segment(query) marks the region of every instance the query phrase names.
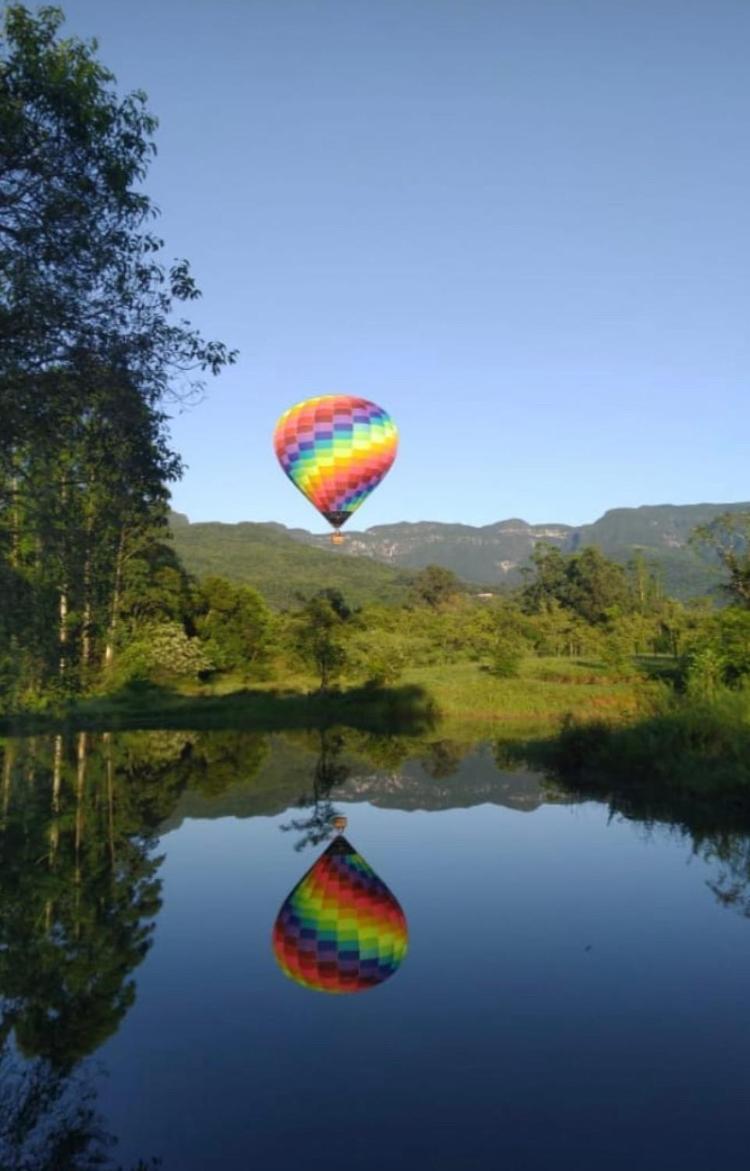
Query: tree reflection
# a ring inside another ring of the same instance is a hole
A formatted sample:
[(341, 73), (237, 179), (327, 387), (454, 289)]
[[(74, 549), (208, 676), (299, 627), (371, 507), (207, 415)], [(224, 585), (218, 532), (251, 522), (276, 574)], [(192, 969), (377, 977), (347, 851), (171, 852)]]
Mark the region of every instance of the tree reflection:
[(334, 833), (333, 822), (337, 812), (330, 798), (330, 792), (335, 786), (344, 783), (351, 769), (340, 759), (346, 743), (342, 730), (326, 728), (318, 731), (318, 755), (312, 771), (311, 792), (300, 798), (299, 807), (310, 810), (308, 816), (294, 819), (280, 828), (286, 832), (293, 831), (302, 835), (295, 845), (295, 850), (301, 851), (309, 845), (316, 846), (329, 839)]
[(706, 861), (718, 864), (718, 878), (706, 883), (720, 904), (750, 919), (750, 834), (726, 833), (713, 837), (701, 843), (700, 850), (701, 855)]
[(118, 1027), (135, 998), (134, 972), (151, 946), (155, 919), (161, 904), (156, 827), (183, 783), (173, 758), (134, 762), (129, 740), (83, 733), (4, 744), (1, 763), (0, 872), (0, 1080), (3, 1104), (0, 1126), (0, 1165), (4, 1171), (58, 1171), (111, 1166), (107, 1152), (116, 1141), (101, 1128), (84, 1062)]
[(750, 800), (735, 793), (730, 797), (699, 795), (667, 785), (661, 777), (654, 780), (638, 776), (629, 781), (594, 771), (581, 771), (580, 762), (567, 766), (550, 764), (549, 743), (532, 741), (515, 743), (503, 739), (495, 744), (495, 758), (499, 767), (522, 764), (545, 768), (545, 790), (549, 801), (597, 799), (606, 803), (612, 813), (647, 826), (667, 825), (689, 842), (694, 853), (716, 869), (716, 877), (707, 881), (707, 886), (720, 904), (750, 919)]
[(149, 774), (142, 774), (144, 790), (118, 769), (115, 747), (109, 734), (104, 735), (98, 751), (92, 754), (89, 735), (80, 732), (75, 738), (29, 741), (4, 772), (8, 782), (0, 840), (0, 987), (3, 1034), (13, 1029), (19, 1050), (26, 1056), (45, 1058), (57, 1071), (69, 1070), (115, 1031), (134, 999), (132, 973), (147, 953), (160, 903), (159, 864), (151, 822)]
[[(5, 1171), (93, 1171), (97, 1169), (125, 1171), (121, 1164), (113, 1162), (117, 1140), (104, 1127), (95, 1107), (95, 1093), (84, 1071), (64, 1075), (47, 1061), (39, 1059), (21, 1064), (7, 1044), (0, 1054), (0, 1088), (3, 1104), (0, 1114), (0, 1167)], [(140, 1161), (127, 1171), (154, 1171), (162, 1165), (156, 1157)]]

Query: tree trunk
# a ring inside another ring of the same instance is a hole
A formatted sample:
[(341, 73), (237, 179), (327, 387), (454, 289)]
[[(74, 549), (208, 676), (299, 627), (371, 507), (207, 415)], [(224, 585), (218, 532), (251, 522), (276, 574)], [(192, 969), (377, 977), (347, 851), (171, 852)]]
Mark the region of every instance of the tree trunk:
[[(58, 627), (58, 643), (59, 653), (58, 672), (61, 679), (65, 677), (67, 662), (68, 635), (67, 622), (69, 605), (66, 556), (65, 543), (61, 553), (61, 580), (59, 592)], [(64, 511), (67, 500), (67, 489), (63, 483), (61, 487), (61, 500), (63, 511), (63, 524), (64, 522)]]
[(91, 662), (92, 630), (92, 602), (91, 593), (92, 561), (92, 543), (94, 512), (92, 501), (94, 482), (93, 476), (89, 476), (87, 482), (87, 496), (85, 504), (86, 518), (84, 540), (83, 597), (82, 625), (81, 634), (81, 657), (82, 677), (85, 685), (88, 681)]
[(54, 745), (52, 787), (52, 799), (51, 803), (52, 815), (50, 830), (50, 848), (49, 857), (50, 867), (54, 864), (59, 842), (59, 823), (60, 799), (62, 776), (63, 738), (59, 733), (55, 738)]
[(4, 826), (7, 818), (12, 788), (12, 779), (15, 747), (10, 743), (6, 743), (3, 766), (3, 782), (2, 813), (3, 824)]
[(18, 478), (14, 469), (10, 477), (11, 525), (10, 564), (14, 570), (18, 568), (19, 562), (20, 528), (20, 521), (18, 499)]
[(90, 547), (88, 537), (84, 567), (83, 584), (84, 600), (82, 622), (81, 647), (81, 661), (83, 680), (87, 679), (91, 661), (92, 621), (91, 586), (91, 566)]
[(67, 657), (68, 632), (67, 627), (68, 605), (67, 583), (63, 582), (60, 589), (59, 598), (58, 640), (59, 652), (58, 672), (61, 679), (65, 676)]
[(81, 868), (80, 855), (83, 836), (85, 783), (87, 755), (87, 732), (80, 732), (78, 737), (77, 752), (76, 795), (75, 840), (75, 875), (76, 897), (76, 938), (80, 937)]
[(107, 814), (109, 851), (113, 883), (116, 858), (114, 832), (114, 771), (112, 753), (111, 733), (107, 732), (102, 737), (105, 747), (107, 794)]
[(115, 566), (115, 573), (110, 610), (110, 616), (104, 653), (104, 671), (109, 671), (113, 665), (114, 655), (114, 641), (118, 622), (125, 548), (125, 530), (123, 529), (120, 534)]

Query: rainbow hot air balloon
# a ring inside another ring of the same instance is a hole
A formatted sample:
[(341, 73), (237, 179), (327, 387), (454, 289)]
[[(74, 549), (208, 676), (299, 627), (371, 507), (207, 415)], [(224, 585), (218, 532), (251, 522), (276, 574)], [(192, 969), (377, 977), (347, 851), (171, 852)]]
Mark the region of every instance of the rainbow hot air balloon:
[(304, 987), (336, 994), (361, 991), (382, 983), (394, 974), (406, 954), (408, 936), (405, 916), (397, 900), (368, 864), (343, 836), (338, 835), (292, 891), (281, 907), (273, 929), (273, 949), (277, 962), (286, 975)]
[(328, 395), (309, 399), (290, 408), (279, 419), (274, 434), (274, 445), (278, 460), (288, 477), (337, 531), (382, 480), (395, 460), (398, 444), (397, 428), (386, 411), (374, 403), (362, 398), (345, 395)]

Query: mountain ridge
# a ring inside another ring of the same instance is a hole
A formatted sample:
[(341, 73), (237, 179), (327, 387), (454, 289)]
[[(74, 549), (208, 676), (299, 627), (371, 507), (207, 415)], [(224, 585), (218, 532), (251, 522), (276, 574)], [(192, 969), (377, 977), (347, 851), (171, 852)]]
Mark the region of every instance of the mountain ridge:
[(568, 554), (594, 544), (615, 561), (628, 562), (638, 550), (659, 569), (667, 592), (683, 599), (713, 591), (722, 577), (716, 557), (689, 544), (692, 531), (721, 513), (750, 511), (750, 502), (705, 503), (687, 505), (647, 505), (611, 508), (593, 522), (575, 527), (559, 521), (533, 525), (520, 518), (506, 518), (482, 526), (436, 521), (399, 522), (360, 530), (344, 530), (344, 544), (332, 548), (328, 535), (272, 522), (190, 522), (184, 514), (172, 513), (171, 522), (176, 546), (188, 569), (199, 575), (215, 571), (258, 586), (264, 592), (273, 592), (272, 574), (284, 574), (287, 595), (300, 573), (306, 580), (391, 601), (404, 594), (410, 574), (429, 564), (443, 565), (471, 584), (498, 587), (517, 585), (536, 543), (545, 542)]

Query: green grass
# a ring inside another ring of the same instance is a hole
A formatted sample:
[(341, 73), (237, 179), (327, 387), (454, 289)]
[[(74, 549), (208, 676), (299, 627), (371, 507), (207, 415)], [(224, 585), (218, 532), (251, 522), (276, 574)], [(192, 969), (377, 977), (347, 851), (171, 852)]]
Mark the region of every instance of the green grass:
[(609, 674), (596, 664), (557, 659), (528, 659), (523, 664), (518, 678), (496, 678), (477, 664), (416, 668), (405, 672), (404, 681), (420, 686), (432, 696), (445, 722), (474, 725), (478, 735), (481, 731), (491, 735), (498, 731), (545, 729), (558, 726), (563, 716), (569, 713), (585, 720), (605, 715), (622, 720), (638, 709), (639, 682)]

